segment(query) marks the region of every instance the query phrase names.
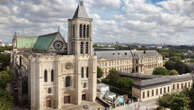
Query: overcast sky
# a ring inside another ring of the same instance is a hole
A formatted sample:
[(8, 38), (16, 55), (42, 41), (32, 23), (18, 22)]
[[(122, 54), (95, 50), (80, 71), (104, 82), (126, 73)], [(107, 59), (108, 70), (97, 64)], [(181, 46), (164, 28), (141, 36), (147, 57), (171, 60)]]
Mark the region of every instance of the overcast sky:
[[(83, 0), (86, 8), (89, 15), (94, 21), (94, 42), (110, 42), (133, 43), (138, 43), (171, 44), (188, 44), (186, 45), (194, 44), (194, 0)], [(15, 31), (22, 35), (30, 36), (45, 34), (57, 31), (57, 26), (60, 26), (60, 31), (66, 39), (67, 37), (67, 19), (72, 17), (75, 10), (77, 6), (78, 0), (0, 0), (0, 39), (6, 42), (11, 40)]]

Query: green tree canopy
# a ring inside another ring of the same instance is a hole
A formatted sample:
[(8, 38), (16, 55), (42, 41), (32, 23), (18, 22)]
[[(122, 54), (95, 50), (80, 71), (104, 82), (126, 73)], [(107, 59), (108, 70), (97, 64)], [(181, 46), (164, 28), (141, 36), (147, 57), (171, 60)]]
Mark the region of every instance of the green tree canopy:
[(97, 67), (97, 78), (101, 78), (103, 76), (103, 72), (101, 68), (99, 67)]
[(109, 75), (107, 77), (110, 82), (110, 83), (115, 84), (117, 84), (118, 79), (119, 81), (120, 76), (116, 70), (117, 69), (112, 69), (109, 71)]
[(175, 70), (174, 69), (169, 71), (169, 75), (179, 75), (179, 73)]
[(184, 74), (186, 71), (185, 72), (186, 66), (183, 62), (176, 62), (175, 64), (175, 68), (180, 74)]
[(129, 88), (127, 89), (131, 88), (132, 85), (134, 81), (130, 78), (122, 77), (118, 80), (118, 86), (121, 88)]
[(0, 70), (5, 70), (6, 68), (9, 64), (10, 60), (10, 56), (8, 55), (0, 54)]
[(192, 87), (189, 92), (189, 96), (191, 101), (190, 106), (191, 104), (191, 109), (194, 110), (194, 84), (192, 84)]
[(174, 56), (170, 58), (170, 60), (176, 62), (180, 62), (181, 61), (181, 57), (179, 56)]
[(171, 70), (175, 68), (175, 62), (174, 62), (170, 60), (166, 62), (164, 66), (165, 66), (166, 69)]
[(191, 72), (191, 68), (187, 65), (184, 63), (180, 61), (176, 61), (170, 60), (165, 63), (165, 68), (167, 68), (169, 70), (173, 70), (173, 69), (177, 71), (179, 74), (190, 73)]
[(11, 80), (11, 76), (9, 72), (5, 71), (1, 71), (3, 72), (0, 72), (0, 88), (5, 89), (7, 83)]
[(171, 94), (169, 94), (165, 95), (158, 100), (160, 101), (158, 101), (160, 106), (167, 108), (170, 108), (172, 110), (189, 110), (189, 100), (187, 96), (182, 93), (178, 93), (174, 94), (169, 95)]
[(187, 97), (180, 95), (175, 95), (172, 99), (172, 101), (170, 106), (171, 110), (189, 110), (189, 99), (188, 101)]
[(169, 108), (172, 102), (172, 100), (171, 100), (173, 96), (174, 95), (172, 94), (173, 95), (167, 94), (165, 95), (164, 96), (160, 98), (158, 102), (160, 106), (167, 108)]
[(11, 110), (12, 101), (12, 97), (11, 96), (5, 89), (7, 84), (11, 79), (11, 73), (6, 71), (1, 71), (0, 74), (0, 110)]
[(6, 90), (0, 89), (0, 110), (11, 110), (12, 102), (13, 97), (12, 99), (12, 97)]
[(153, 71), (153, 75), (168, 75), (169, 74), (167, 69), (162, 67), (157, 67), (159, 68), (155, 68)]
[(4, 47), (0, 46), (0, 52), (7, 50), (11, 50), (13, 48), (10, 46), (6, 46)]

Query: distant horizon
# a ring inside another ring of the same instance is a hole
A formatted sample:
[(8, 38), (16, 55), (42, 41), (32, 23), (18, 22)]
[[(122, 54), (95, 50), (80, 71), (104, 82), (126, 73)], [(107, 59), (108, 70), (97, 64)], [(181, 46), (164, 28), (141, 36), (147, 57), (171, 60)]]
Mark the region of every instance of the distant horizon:
[[(120, 42), (117, 42), (119, 44), (129, 45), (138, 46), (138, 45), (145, 46), (194, 46), (194, 44), (189, 45), (187, 44), (178, 44), (180, 45), (176, 44), (161, 44), (147, 43), (134, 43), (136, 42), (132, 43), (128, 43), (122, 42), (124, 43)], [(116, 44), (116, 42), (97, 42), (93, 42), (93, 45), (98, 44), (107, 44), (105, 45), (112, 44)], [(9, 44), (13, 42), (11, 40), (7, 42), (5, 42), (2, 40), (0, 38), (0, 41), (2, 41), (2, 43), (7, 44)]]

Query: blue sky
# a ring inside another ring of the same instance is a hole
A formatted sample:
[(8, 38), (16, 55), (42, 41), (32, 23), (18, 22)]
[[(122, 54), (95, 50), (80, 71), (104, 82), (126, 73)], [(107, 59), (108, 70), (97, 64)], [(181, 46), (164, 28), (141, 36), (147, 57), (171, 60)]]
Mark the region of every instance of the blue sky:
[[(167, 44), (189, 45), (194, 44), (194, 12), (193, 14), (194, 6), (194, 0), (84, 0), (84, 3), (89, 14), (91, 18), (93, 18), (94, 33), (94, 42), (117, 42), (128, 43)], [(34, 0), (36, 1), (28, 0), (0, 0), (0, 39), (6, 42), (11, 40), (13, 36), (14, 32), (16, 32), (20, 35), (25, 36), (36, 36), (41, 34), (45, 34), (57, 31), (57, 27), (60, 26), (61, 32), (63, 36), (67, 39), (67, 19), (71, 18), (77, 6), (78, 0)]]

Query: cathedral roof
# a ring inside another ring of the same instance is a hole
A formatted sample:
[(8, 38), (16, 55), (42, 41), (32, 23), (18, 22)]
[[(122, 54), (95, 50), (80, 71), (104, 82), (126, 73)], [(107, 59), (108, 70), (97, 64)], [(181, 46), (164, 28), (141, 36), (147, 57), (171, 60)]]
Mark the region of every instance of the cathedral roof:
[[(62, 37), (60, 33), (58, 32), (54, 32), (56, 33), (52, 33), (38, 36), (17, 36), (15, 40), (16, 40), (16, 48), (19, 49), (31, 49), (41, 51), (46, 51), (48, 50), (50, 45), (51, 45), (53, 41), (56, 37), (58, 35)], [(66, 41), (63, 38), (64, 42)]]
[(17, 36), (16, 39), (16, 48), (21, 49), (29, 49), (33, 48), (38, 38), (39, 37), (31, 37), (27, 36), (29, 37), (21, 36)]
[(89, 18), (85, 8), (84, 5), (83, 1), (80, 1), (78, 6), (73, 16), (73, 18)]
[(39, 36), (35, 45), (33, 49), (37, 50), (41, 50), (43, 51), (46, 50), (44, 51), (48, 50), (49, 47), (52, 42), (58, 33), (59, 32), (55, 32), (55, 33), (48, 34)]

